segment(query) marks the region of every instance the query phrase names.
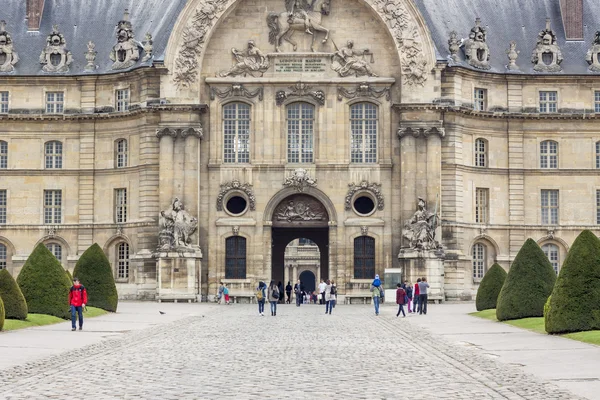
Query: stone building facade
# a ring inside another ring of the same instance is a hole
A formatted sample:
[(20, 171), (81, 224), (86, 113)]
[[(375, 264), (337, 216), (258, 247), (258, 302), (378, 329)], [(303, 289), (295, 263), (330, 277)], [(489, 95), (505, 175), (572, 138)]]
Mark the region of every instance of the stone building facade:
[[(258, 280), (296, 280), (285, 266), (285, 246), (299, 238), (310, 239), (319, 248), (318, 278), (335, 279), (342, 297), (364, 296), (374, 275), (395, 269), (411, 280), (426, 273), (435, 284), (438, 299), (471, 298), (487, 268), (497, 262), (507, 269), (526, 238), (535, 238), (559, 269), (571, 242), (582, 229), (598, 230), (600, 219), (600, 137), (596, 119), (600, 112), (600, 34), (596, 32), (600, 6), (588, 0), (541, 0), (526, 6), (514, 0), (490, 9), (485, 1), (383, 0), (81, 0), (76, 7), (66, 0), (10, 0), (0, 18), (0, 122), (0, 266), (17, 275), (34, 246), (44, 242), (71, 271), (84, 250), (96, 241), (103, 247), (113, 266), (120, 297), (155, 299), (159, 285), (159, 214), (178, 197), (199, 227), (191, 238), (201, 263), (186, 283), (200, 300), (213, 297), (220, 281), (228, 284), (234, 297), (250, 297)], [(177, 281), (177, 268), (170, 264), (170, 278)]]

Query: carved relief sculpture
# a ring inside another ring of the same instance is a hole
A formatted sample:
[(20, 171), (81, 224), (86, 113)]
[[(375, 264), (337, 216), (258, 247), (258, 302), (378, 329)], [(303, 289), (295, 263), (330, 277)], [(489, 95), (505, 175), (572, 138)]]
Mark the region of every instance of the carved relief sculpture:
[(142, 62), (145, 62), (149, 60), (153, 57), (153, 41), (152, 36), (150, 33), (146, 33), (145, 40), (143, 44), (144, 53), (145, 53), (144, 57), (142, 58)]
[(224, 207), (223, 205), (223, 201), (228, 192), (235, 191), (240, 191), (246, 194), (248, 198), (249, 202), (249, 208), (251, 211), (255, 211), (256, 205), (256, 198), (251, 184), (247, 183), (242, 184), (239, 180), (232, 180), (234, 181), (227, 182), (220, 185), (221, 189), (217, 198), (217, 202), (216, 207), (218, 211), (223, 211)]
[(193, 250), (196, 248), (191, 243), (191, 237), (197, 229), (198, 223), (197, 219), (189, 214), (184, 208), (184, 206), (178, 198), (175, 198), (169, 210), (161, 211), (159, 219), (159, 225), (160, 229), (159, 236), (159, 251), (178, 251)]
[(316, 101), (321, 105), (325, 105), (325, 95), (324, 91), (320, 90), (312, 90), (312, 87), (308, 85), (301, 82), (299, 82), (289, 88), (292, 90), (290, 91), (281, 90), (276, 92), (276, 103), (278, 106), (282, 105), (287, 98), (292, 97), (310, 97)]
[(532, 54), (532, 63), (534, 63), (534, 70), (542, 72), (559, 72), (563, 69), (560, 65), (563, 60), (563, 57), (560, 49), (558, 45), (556, 36), (550, 26), (550, 19), (546, 19), (546, 28), (538, 34), (537, 44)]
[(374, 195), (377, 200), (377, 206), (378, 210), (384, 210), (384, 200), (383, 195), (381, 191), (381, 184), (375, 183), (370, 183), (367, 181), (361, 181), (358, 185), (354, 183), (351, 183), (347, 186), (349, 187), (347, 194), (345, 198), (345, 210), (352, 210), (352, 199), (354, 195), (358, 192), (362, 192), (364, 191), (369, 192)]
[(322, 43), (326, 43), (329, 37), (329, 30), (320, 24), (323, 15), (328, 15), (330, 10), (330, 0), (285, 0), (286, 12), (278, 13), (269, 13), (267, 17), (267, 22), (269, 29), (269, 43), (275, 46), (276, 52), (281, 52), (282, 39), (292, 44), (294, 52), (297, 50), (297, 43), (291, 39), (294, 32), (298, 31), (312, 36), (311, 51), (315, 51), (314, 45), (317, 32), (326, 33)]
[(586, 55), (586, 61), (589, 63), (589, 71), (600, 72), (600, 31), (596, 31), (594, 39), (591, 47), (588, 51)]
[(333, 54), (333, 59), (331, 67), (341, 77), (345, 77), (353, 75), (357, 77), (362, 76), (371, 76), (376, 77), (377, 75), (373, 72), (371, 67), (365, 59), (365, 55), (371, 55), (370, 62), (374, 63), (373, 53), (370, 52), (369, 49), (354, 49), (354, 42), (348, 39), (346, 47), (339, 49), (334, 45), (337, 49)]
[(378, 90), (369, 84), (365, 82), (358, 85), (355, 90), (349, 90), (342, 87), (338, 87), (338, 99), (340, 102), (343, 98), (352, 99), (359, 97), (367, 97), (380, 98), (384, 96), (387, 101), (390, 101), (391, 98), (390, 93), (390, 88), (388, 87)]
[(11, 72), (14, 70), (14, 66), (19, 60), (18, 53), (14, 51), (12, 39), (10, 34), (6, 30), (6, 23), (3, 19), (0, 23), (0, 72)]
[(289, 200), (287, 203), (278, 207), (275, 212), (275, 216), (278, 221), (294, 222), (295, 221), (316, 221), (323, 220), (325, 213), (316, 209), (317, 208), (307, 202), (296, 200)]
[(458, 38), (457, 33), (456, 31), (452, 31), (451, 33), (450, 31), (450, 37), (448, 41), (449, 48), (451, 59), (457, 64), (460, 60), (458, 54), (460, 47), (461, 42)]
[(467, 60), (470, 65), (476, 68), (485, 70), (490, 69), (489, 60), (490, 59), (489, 48), (486, 42), (486, 28), (481, 26), (481, 22), (480, 18), (476, 18), (475, 25), (471, 30), (469, 35), (469, 39), (465, 41), (465, 55)]
[(295, 188), (299, 192), (303, 192), (306, 188), (311, 187), (317, 187), (317, 180), (310, 177), (307, 170), (299, 168), (294, 170), (291, 176), (285, 178), (283, 185), (289, 187)]
[(253, 40), (249, 40), (247, 44), (247, 49), (241, 51), (234, 48), (231, 51), (236, 60), (236, 64), (228, 71), (224, 71), (216, 74), (221, 77), (236, 76), (242, 75), (245, 76), (249, 75), (253, 77), (262, 76), (269, 68), (270, 64), (267, 56), (265, 56), (257, 46)]
[(418, 202), (418, 209), (410, 220), (405, 222), (402, 232), (403, 236), (409, 241), (409, 248), (416, 250), (432, 250), (441, 248), (441, 245), (435, 239), (435, 229), (437, 228), (439, 219), (437, 215), (428, 211), (427, 209), (425, 200), (419, 197)]
[(66, 41), (64, 35), (60, 33), (57, 25), (54, 24), (52, 33), (47, 36), (45, 48), (42, 51), (39, 58), (39, 62), (43, 65), (43, 72), (58, 73), (69, 72), (69, 66), (73, 61), (71, 52), (66, 49)]
[(126, 8), (124, 15), (123, 20), (119, 21), (117, 29), (117, 44), (112, 49), (110, 55), (110, 59), (114, 62), (112, 68), (114, 70), (130, 68), (140, 59), (140, 50), (141, 46), (134, 38), (134, 34), (131, 22), (129, 20), (129, 14)]
[(230, 88), (225, 89), (221, 90), (217, 88), (211, 86), (210, 91), (210, 99), (215, 101), (215, 98), (225, 99), (229, 97), (240, 97), (251, 98), (258, 97), (259, 102), (263, 100), (263, 87), (260, 87), (253, 91), (248, 90), (241, 84), (237, 84), (233, 83)]
[(84, 70), (90, 72), (90, 71), (94, 71), (96, 68), (95, 61), (97, 53), (97, 51), (95, 51), (95, 44), (91, 41), (89, 41), (87, 45), (87, 52), (85, 53), (85, 57), (87, 62), (86, 67), (85, 65)]
[(516, 43), (514, 40), (510, 42), (510, 47), (506, 51), (509, 60), (509, 64), (506, 66), (508, 70), (510, 70), (514, 71), (519, 70), (519, 66), (516, 63), (516, 61), (520, 52), (519, 50), (516, 50)]

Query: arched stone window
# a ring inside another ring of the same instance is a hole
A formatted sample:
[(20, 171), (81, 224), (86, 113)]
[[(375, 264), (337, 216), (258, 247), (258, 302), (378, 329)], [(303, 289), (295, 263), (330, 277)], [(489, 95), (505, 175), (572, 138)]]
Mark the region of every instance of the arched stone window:
[(59, 141), (50, 141), (45, 143), (45, 169), (61, 169), (63, 164), (63, 144)]
[(287, 105), (287, 150), (289, 163), (312, 163), (314, 159), (314, 111), (315, 107), (308, 103), (298, 102)]
[(487, 246), (481, 243), (477, 243), (473, 245), (472, 252), (473, 279), (482, 279), (484, 275), (488, 268), (487, 263)]
[(475, 167), (488, 167), (488, 159), (487, 154), (488, 148), (488, 144), (487, 140), (481, 138), (475, 139)]
[(4, 244), (0, 243), (0, 270), (2, 269), (6, 269), (7, 267), (8, 253), (7, 248)]
[(559, 247), (552, 243), (548, 243), (541, 246), (544, 253), (548, 258), (551, 263), (556, 274), (558, 274), (560, 269), (560, 256)]
[(56, 257), (58, 261), (62, 264), (62, 258), (63, 254), (62, 247), (59, 243), (50, 242), (52, 243), (46, 243), (45, 245), (48, 250)]
[(237, 102), (227, 104), (223, 107), (224, 163), (250, 163), (250, 106), (244, 103)]
[(115, 168), (123, 168), (128, 166), (128, 141), (125, 139), (120, 139), (115, 142)]
[(375, 104), (365, 102), (353, 104), (350, 108), (351, 146), (351, 163), (377, 163), (377, 147), (378, 125), (378, 108)]
[(116, 245), (116, 264), (117, 268), (116, 275), (117, 279), (125, 280), (129, 278), (130, 264), (130, 248), (128, 242), (122, 242)]
[(375, 273), (375, 239), (368, 236), (361, 236), (354, 239), (354, 279), (369, 279), (374, 277)]
[(542, 141), (540, 144), (540, 168), (545, 169), (554, 169), (558, 168), (558, 142), (547, 140), (549, 141)]
[(246, 279), (246, 239), (239, 236), (233, 236), (226, 239), (226, 249), (225, 272), (225, 279)]
[(6, 141), (0, 141), (0, 169), (6, 169), (8, 164), (8, 145)]

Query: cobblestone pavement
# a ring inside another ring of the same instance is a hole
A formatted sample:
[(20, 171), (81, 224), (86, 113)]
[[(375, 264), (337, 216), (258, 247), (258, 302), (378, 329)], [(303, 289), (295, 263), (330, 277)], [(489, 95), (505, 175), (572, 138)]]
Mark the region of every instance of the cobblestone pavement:
[[(411, 323), (411, 318), (429, 318), (434, 316), (396, 318), (392, 307), (385, 307), (377, 318), (368, 306), (337, 306), (332, 315), (326, 315), (322, 306), (280, 306), (276, 317), (257, 315), (255, 305), (220, 306), (204, 307), (204, 315), (190, 316), (168, 324), (129, 333), (43, 360), (0, 371), (0, 399), (214, 399), (218, 398), (253, 399), (277, 398), (404, 399), (579, 399), (572, 394), (501, 363), (470, 348), (452, 345), (441, 337), (432, 335)], [(86, 332), (69, 332), (64, 334), (82, 335)]]

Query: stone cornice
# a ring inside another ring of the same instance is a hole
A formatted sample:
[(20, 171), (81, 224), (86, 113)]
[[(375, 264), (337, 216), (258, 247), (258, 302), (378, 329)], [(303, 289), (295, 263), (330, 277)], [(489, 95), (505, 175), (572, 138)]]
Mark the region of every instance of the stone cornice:
[(528, 176), (552, 176), (556, 177), (563, 176), (598, 176), (600, 170), (594, 168), (584, 169), (543, 169), (537, 168), (533, 169), (513, 168), (486, 168), (464, 165), (456, 164), (442, 163), (442, 170), (454, 170), (485, 175), (506, 175), (511, 174), (518, 175), (520, 174)]
[(445, 135), (445, 130), (443, 126), (443, 121), (439, 120), (440, 121), (400, 121), (398, 129), (397, 134), (400, 139), (406, 136), (410, 135), (415, 137), (422, 136), (427, 137), (431, 135), (438, 135), (443, 138)]
[(13, 176), (46, 176), (50, 177), (55, 176), (76, 176), (80, 177), (84, 176), (103, 175), (124, 175), (130, 173), (139, 173), (143, 171), (158, 171), (160, 165), (156, 164), (145, 164), (130, 167), (120, 168), (96, 169), (9, 169), (0, 169), (0, 177)]
[[(11, 230), (35, 230), (44, 232), (44, 236), (48, 236), (47, 233), (49, 227), (55, 227), (55, 236), (60, 236), (60, 233), (70, 229), (108, 229), (116, 231), (116, 229), (120, 226), (124, 229), (150, 227), (155, 227), (159, 224), (155, 221), (139, 221), (137, 222), (118, 223), (71, 224), (53, 224), (49, 225), (45, 224), (11, 224), (11, 223), (0, 225), (0, 232)], [(10, 219), (10, 212), (8, 216)]]

